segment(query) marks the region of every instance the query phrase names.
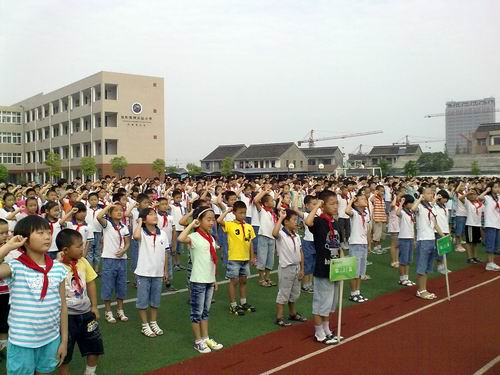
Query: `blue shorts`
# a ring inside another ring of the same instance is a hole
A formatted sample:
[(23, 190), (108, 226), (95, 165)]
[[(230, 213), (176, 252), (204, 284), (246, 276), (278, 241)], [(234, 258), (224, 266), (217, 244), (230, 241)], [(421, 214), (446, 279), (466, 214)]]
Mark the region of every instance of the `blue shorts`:
[(421, 240), (416, 242), (416, 261), (417, 265), (416, 272), (419, 275), (425, 275), (428, 273), (432, 272), (433, 263), (435, 254), (435, 240)]
[(273, 269), (274, 261), (275, 245), (276, 247), (275, 239), (264, 236), (259, 235), (259, 245), (257, 253), (257, 264), (256, 268), (261, 271), (266, 269), (271, 270)]
[(162, 288), (162, 277), (148, 277), (136, 275), (137, 285), (137, 293), (136, 308), (141, 309), (146, 309), (149, 307), (158, 308), (160, 305), (160, 300)]
[(458, 236), (463, 236), (465, 233), (465, 227), (467, 218), (463, 216), (456, 216), (455, 219), (455, 235)]
[(222, 255), (222, 259), (224, 264), (227, 264), (228, 258), (228, 246), (227, 235), (222, 228), (222, 226), (219, 227), (218, 236), (218, 242), (221, 247)]
[(102, 236), (102, 232), (94, 232), (94, 238), (91, 242), (87, 253), (87, 257), (86, 257), (90, 264), (94, 266), (98, 264), (101, 258), (102, 250), (102, 242), (101, 244)]
[[(179, 241), (177, 241), (176, 248), (176, 254), (181, 255), (184, 248), (185, 248), (185, 244)], [(177, 231), (177, 238), (179, 237), (182, 232), (183, 231)]]
[(258, 238), (259, 236), (257, 235), (260, 227), (255, 225), (252, 225), (254, 232), (256, 236), (255, 237), (252, 241), (252, 245), (255, 253), (258, 248)]
[(127, 263), (127, 259), (120, 259), (102, 258), (101, 287), (101, 300), (108, 301), (112, 300), (113, 292), (115, 293), (117, 299), (125, 299), (126, 295), (126, 285)]
[(304, 275), (312, 275), (315, 267), (316, 252), (313, 241), (302, 240), (302, 246), (304, 258)]
[(485, 244), (485, 252), (490, 254), (494, 253), (499, 250), (500, 250), (500, 229), (493, 228), (489, 227), (484, 228)]
[(240, 277), (247, 277), (250, 275), (250, 271), (249, 262), (247, 261), (235, 261), (229, 260), (227, 264), (226, 265), (226, 278), (231, 279), (236, 279)]
[(357, 276), (358, 278), (364, 276), (365, 276), (366, 272), (367, 263), (368, 245), (366, 244), (350, 244), (349, 247), (349, 251), (351, 256), (353, 256), (357, 258)]
[(190, 285), (191, 294), (190, 303), (191, 306), (190, 317), (192, 323), (199, 323), (203, 320), (208, 320), (211, 303), (214, 290), (214, 283), (199, 283), (191, 282)]
[(56, 356), (60, 343), (60, 336), (58, 338), (43, 346), (38, 348), (29, 348), (18, 346), (8, 342), (7, 351), (7, 375), (32, 375), (36, 372), (41, 373), (51, 373), (55, 371), (57, 367), (57, 361)]
[(403, 266), (406, 266), (412, 263), (413, 259), (413, 253), (412, 249), (413, 245), (413, 239), (398, 239), (399, 251), (399, 264)]

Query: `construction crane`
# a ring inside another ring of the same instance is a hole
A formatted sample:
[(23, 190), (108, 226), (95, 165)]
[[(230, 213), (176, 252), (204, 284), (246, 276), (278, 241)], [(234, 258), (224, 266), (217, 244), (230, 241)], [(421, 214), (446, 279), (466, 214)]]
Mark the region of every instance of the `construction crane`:
[[(415, 140), (415, 142), (410, 142), (410, 137), (414, 138), (418, 138), (417, 137), (409, 135), (405, 135), (405, 136), (397, 141), (398, 142), (393, 143), (393, 145), (408, 145), (412, 144), (429, 143), (443, 142), (446, 140), (444, 139), (430, 139), (424, 140), (426, 139), (419, 141)], [(400, 141), (404, 139), (404, 142), (400, 142)]]
[(384, 132), (381, 130), (374, 131), (364, 132), (353, 133), (335, 136), (329, 137), (319, 138), (315, 139), (314, 136), (314, 130), (310, 130), (307, 137), (301, 140), (297, 141), (298, 146), (301, 146), (302, 144), (307, 142), (309, 147), (314, 147), (316, 142), (331, 140), (338, 139), (342, 139), (362, 136), (378, 134), (380, 134)]
[[(500, 112), (500, 108), (498, 108), (491, 111), (478, 111), (467, 113), (468, 114), (476, 114), (485, 113)], [(446, 116), (446, 113), (439, 113), (435, 114), (429, 114), (424, 116), (424, 118), (430, 118), (437, 117)]]

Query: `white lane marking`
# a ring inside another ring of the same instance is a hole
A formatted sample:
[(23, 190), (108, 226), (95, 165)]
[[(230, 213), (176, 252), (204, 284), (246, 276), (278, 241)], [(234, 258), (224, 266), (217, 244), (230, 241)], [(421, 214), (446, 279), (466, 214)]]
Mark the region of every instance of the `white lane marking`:
[(482, 375), (484, 374), (490, 369), (498, 363), (500, 362), (500, 355), (498, 355), (498, 356), (489, 362), (473, 374), (474, 375)]
[[(263, 373), (260, 375), (266, 375), (275, 373), (296, 364), (318, 355), (333, 349), (375, 331), (425, 310), (444, 302), (448, 302), (447, 297), (439, 300), (398, 317), (368, 329), (346, 339), (339, 344), (334, 346), (328, 346), (324, 348), (308, 354), (274, 368)], [(453, 298), (482, 286), (500, 279), (500, 275), (494, 278), (481, 283), (456, 293), (451, 296)]]

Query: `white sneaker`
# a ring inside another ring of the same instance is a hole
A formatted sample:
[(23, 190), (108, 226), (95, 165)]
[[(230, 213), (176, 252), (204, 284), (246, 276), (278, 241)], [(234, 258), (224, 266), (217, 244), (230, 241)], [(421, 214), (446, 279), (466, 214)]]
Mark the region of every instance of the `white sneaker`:
[(215, 340), (208, 338), (209, 339), (205, 340), (205, 344), (213, 351), (215, 351), (219, 350), (223, 348), (223, 345), (219, 343), (218, 344)]
[(442, 275), (446, 274), (446, 270), (449, 273), (453, 272), (452, 271), (448, 269), (448, 270), (443, 266), (445, 265), (439, 265), (437, 269), (439, 273), (444, 274)]
[(198, 351), (198, 352), (203, 354), (212, 352), (211, 351), (211, 349), (207, 346), (205, 342), (201, 341), (200, 343), (196, 343), (195, 341), (194, 348), (194, 349)]
[(500, 271), (500, 266), (493, 262), (489, 262), (488, 264), (487, 262), (486, 268), (485, 266), (486, 271)]
[(116, 319), (114, 317), (112, 312), (110, 311), (109, 311), (105, 313), (105, 318), (108, 323), (116, 323)]
[(462, 253), (467, 251), (466, 250), (460, 243), (458, 246), (457, 245), (455, 251), (458, 252)]

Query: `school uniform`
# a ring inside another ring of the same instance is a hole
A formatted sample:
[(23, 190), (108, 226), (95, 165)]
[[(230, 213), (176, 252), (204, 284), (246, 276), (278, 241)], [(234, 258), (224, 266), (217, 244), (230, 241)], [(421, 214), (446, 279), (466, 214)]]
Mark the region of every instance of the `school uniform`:
[[(314, 245), (314, 240), (313, 235), (309, 229), (307, 225), (305, 227), (304, 236), (302, 239), (302, 249), (304, 256), (304, 275), (312, 275), (314, 270), (315, 263), (316, 251)], [(309, 215), (309, 212), (304, 212), (304, 222)]]
[(399, 228), (400, 230), (398, 235), (399, 259), (399, 264), (402, 266), (406, 266), (412, 263), (413, 257), (413, 243), (415, 236), (415, 215), (412, 211), (408, 210), (402, 209), (399, 216)]
[[(181, 234), (184, 229), (184, 226), (180, 225), (179, 222), (181, 218), (185, 215), (186, 211), (186, 210), (185, 206), (181, 203), (177, 204), (173, 203), (169, 206), (171, 207), (171, 212), (173, 217), (174, 223), (177, 233), (178, 237)], [(176, 247), (176, 251), (179, 256), (182, 252), (183, 243), (178, 242)]]
[(295, 303), (300, 296), (301, 288), (301, 283), (299, 280), (299, 276), (301, 265), (302, 255), (300, 238), (297, 234), (288, 232), (284, 227), (279, 232), (276, 241), (276, 248), (279, 260), (278, 277), (278, 292), (276, 300), (277, 304)]
[[(434, 206), (434, 210), (436, 214), (436, 222), (442, 232), (445, 236), (450, 233), (449, 222), (449, 213), (446, 205), (442, 206), (437, 203)], [(436, 246), (436, 250), (435, 257), (438, 261), (443, 261), (443, 256), (437, 253), (437, 241), (440, 237), (435, 229)]]
[(99, 205), (95, 209), (87, 205), (87, 214), (85, 220), (89, 228), (89, 230), (93, 235), (93, 239), (89, 247), (87, 254), (87, 259), (91, 265), (96, 266), (98, 265), (101, 258), (102, 248), (102, 228), (98, 222), (96, 218), (99, 213), (102, 209)]
[(338, 205), (338, 222), (340, 233), (340, 239), (342, 244), (346, 244), (348, 242), (351, 230), (351, 224), (349, 216), (345, 212), (348, 205), (349, 199), (349, 195), (343, 196), (339, 194), (337, 195)]
[(172, 216), (167, 213), (163, 213), (157, 210), (158, 220), (158, 227), (167, 234), (168, 246), (166, 250), (168, 258), (168, 272), (169, 280), (172, 280), (173, 276), (173, 271), (172, 248), (173, 232), (175, 229), (174, 220)]
[(465, 233), (465, 227), (467, 219), (467, 210), (464, 202), (462, 202), (459, 198), (464, 195), (458, 194), (457, 195), (456, 201), (455, 218), (455, 228), (454, 228), (456, 237), (457, 236), (463, 236)]
[(46, 219), (49, 224), (50, 228), (51, 236), (51, 245), (48, 251), (48, 255), (53, 259), (56, 259), (57, 255), (59, 251), (56, 244), (56, 238), (59, 233), (62, 229), (66, 228), (66, 223), (62, 225), (60, 223), (59, 218), (56, 222), (52, 222), (47, 219)]
[(482, 219), (482, 215), (484, 208), (483, 202), (478, 201), (472, 202), (465, 197), (465, 206), (467, 210), (467, 215), (465, 231), (466, 243), (476, 244), (481, 243), (481, 233)]
[(72, 229), (77, 231), (81, 234), (84, 245), (85, 246), (88, 241), (93, 241), (93, 233), (90, 229), (86, 222), (80, 223), (79, 223), (74, 220), (72, 222), (67, 223), (67, 228)]
[(500, 197), (491, 195), (486, 195), (484, 203), (484, 224), (485, 246), (485, 251), (488, 253), (494, 253), (500, 250)]
[(270, 270), (273, 269), (275, 248), (276, 244), (272, 233), (275, 224), (277, 220), (274, 211), (261, 208), (260, 213), (260, 225), (258, 235), (259, 239), (258, 243), (257, 260), (256, 268), (261, 271), (266, 269)]
[(353, 208), (352, 215), (350, 219), (351, 223), (351, 235), (349, 239), (349, 249), (350, 255), (356, 257), (358, 265), (357, 272), (357, 277), (363, 277), (366, 273), (367, 261), (368, 247), (366, 211), (359, 211)]
[(435, 235), (436, 214), (434, 208), (428, 202), (427, 204), (421, 203), (418, 207), (416, 214), (417, 235), (416, 254), (417, 269), (416, 270), (417, 274), (424, 275), (432, 271), (433, 262), (436, 250)]

